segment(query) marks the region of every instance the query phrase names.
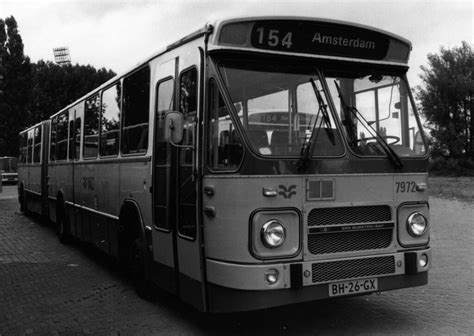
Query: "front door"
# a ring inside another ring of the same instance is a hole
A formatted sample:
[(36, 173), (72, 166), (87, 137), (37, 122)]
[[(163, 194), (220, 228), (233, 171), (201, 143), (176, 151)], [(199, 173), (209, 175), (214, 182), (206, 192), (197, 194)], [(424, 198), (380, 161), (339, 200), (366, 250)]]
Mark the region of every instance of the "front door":
[(155, 76), (157, 79), (155, 87), (156, 93), (155, 124), (153, 161), (153, 220), (154, 224), (153, 235), (153, 258), (154, 262), (152, 275), (155, 282), (165, 289), (173, 293), (177, 293), (177, 277), (179, 269), (176, 246), (177, 229), (173, 217), (175, 213), (172, 208), (175, 208), (172, 196), (175, 189), (173, 180), (175, 180), (174, 165), (172, 164), (174, 155), (172, 146), (164, 139), (164, 124), (166, 112), (174, 109), (174, 94), (175, 86), (176, 66), (178, 59), (173, 58), (160, 64), (156, 69)]
[[(160, 286), (179, 295), (183, 300), (203, 310), (203, 269), (201, 263), (201, 247), (198, 226), (197, 201), (197, 180), (196, 171), (198, 154), (197, 149), (197, 132), (199, 103), (199, 67), (196, 62), (201, 57), (196, 47), (196, 53), (189, 53), (182, 57), (178, 57), (162, 64), (157, 68), (156, 95), (155, 135), (153, 185), (154, 224), (153, 247), (156, 275), (155, 279)], [(172, 110), (177, 110), (183, 114), (184, 122), (183, 141), (176, 146), (164, 140), (164, 124), (166, 112)]]

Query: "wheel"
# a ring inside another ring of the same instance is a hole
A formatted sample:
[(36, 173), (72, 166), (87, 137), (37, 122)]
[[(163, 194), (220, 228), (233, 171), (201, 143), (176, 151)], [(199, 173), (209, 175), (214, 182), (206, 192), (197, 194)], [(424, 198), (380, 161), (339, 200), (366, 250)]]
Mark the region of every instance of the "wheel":
[(25, 193), (23, 187), (21, 187), (19, 193), (19, 199), (20, 207), (20, 211), (28, 215), (28, 211), (26, 201)]
[(144, 248), (144, 242), (142, 237), (134, 239), (131, 244), (129, 250), (129, 269), (131, 277), (135, 290), (140, 297), (149, 301), (154, 301), (156, 298), (154, 290), (151, 281), (147, 279), (145, 267), (146, 259)]
[(68, 231), (67, 220), (65, 211), (64, 206), (63, 204), (58, 204), (56, 209), (56, 227), (57, 233), (59, 240), (62, 244), (67, 244), (71, 241), (71, 237)]

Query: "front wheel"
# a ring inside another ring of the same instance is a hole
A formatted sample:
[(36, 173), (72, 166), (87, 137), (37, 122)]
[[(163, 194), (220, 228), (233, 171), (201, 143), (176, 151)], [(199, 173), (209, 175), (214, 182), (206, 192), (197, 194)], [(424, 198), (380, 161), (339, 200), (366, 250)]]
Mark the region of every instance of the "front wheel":
[(154, 290), (151, 281), (147, 279), (146, 275), (145, 266), (146, 261), (143, 238), (140, 237), (134, 240), (131, 244), (129, 251), (129, 267), (130, 273), (135, 290), (140, 297), (147, 300), (153, 301), (155, 298)]

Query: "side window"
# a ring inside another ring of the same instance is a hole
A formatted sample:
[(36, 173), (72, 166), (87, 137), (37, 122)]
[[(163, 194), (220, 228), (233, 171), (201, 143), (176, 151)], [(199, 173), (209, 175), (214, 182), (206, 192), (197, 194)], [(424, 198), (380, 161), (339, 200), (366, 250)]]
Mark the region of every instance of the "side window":
[(22, 133), (20, 136), (20, 151), (19, 162), (23, 164), (25, 164), (27, 161), (27, 133)]
[(121, 150), (123, 154), (130, 154), (145, 153), (148, 147), (149, 108), (150, 72), (149, 67), (145, 67), (124, 79), (123, 90), (123, 101), (122, 134)]
[(164, 140), (164, 124), (166, 112), (172, 110), (173, 101), (174, 79), (169, 79), (158, 84), (157, 89), (157, 99), (156, 128), (157, 132), (156, 137), (157, 141), (156, 158), (156, 162), (159, 164), (166, 164), (167, 160), (168, 150), (168, 142)]
[(218, 89), (215, 81), (212, 77), (209, 82), (209, 108), (208, 131), (209, 146), (208, 147), (208, 163), (210, 168), (214, 170), (235, 171), (239, 166), (243, 157), (243, 147), (240, 139), (230, 117), (229, 112)]
[(160, 229), (169, 230), (168, 211), (168, 198), (166, 184), (170, 177), (170, 168), (168, 163), (170, 162), (170, 153), (168, 141), (165, 141), (164, 136), (165, 115), (167, 111), (172, 110), (174, 93), (174, 81), (171, 77), (170, 79), (158, 83), (156, 90), (157, 103), (156, 104), (157, 108), (155, 125), (156, 133), (156, 139), (154, 152), (156, 167), (155, 173), (156, 171), (154, 185), (159, 186), (154, 189), (158, 191), (155, 195), (155, 226)]
[[(193, 152), (191, 148), (182, 148), (179, 152), (179, 160), (180, 164), (178, 176), (178, 184), (181, 192), (179, 196), (180, 212), (178, 215), (178, 230), (179, 234), (192, 239), (196, 237), (196, 222), (194, 214), (194, 207), (189, 204), (194, 204), (196, 197), (196, 192), (195, 185), (192, 181)], [(180, 77), (179, 88), (179, 111), (183, 113), (184, 118), (183, 145), (193, 145), (195, 141), (195, 132), (197, 112), (197, 70), (193, 68), (182, 73)]]
[[(183, 73), (180, 78), (179, 108), (179, 111), (183, 113), (184, 119), (183, 141), (182, 142), (183, 145), (193, 145), (195, 137), (195, 123), (197, 115), (197, 70), (194, 68)], [(184, 150), (185, 154), (181, 154), (180, 157), (181, 164), (192, 164), (192, 150)]]
[(84, 112), (84, 125), (83, 148), (83, 158), (96, 158), (98, 153), (99, 122), (99, 113), (100, 99), (98, 93), (85, 101)]
[(31, 164), (33, 155), (33, 142), (34, 132), (35, 131), (32, 130), (28, 131), (27, 148), (27, 163), (30, 164)]
[(72, 117), (69, 123), (69, 131), (70, 129), (69, 136), (69, 156), (68, 156), (70, 160), (73, 160), (75, 156), (75, 145), (74, 128), (75, 130), (74, 124), (74, 120)]
[(74, 124), (74, 145), (75, 143), (74, 152), (74, 160), (78, 160), (80, 156), (81, 135), (81, 119), (80, 117), (76, 117)]
[(57, 155), (57, 160), (67, 160), (68, 138), (68, 121), (69, 117), (68, 115), (68, 111), (62, 113), (58, 116), (57, 133), (57, 141), (56, 145)]
[(102, 92), (101, 111), (101, 123), (100, 146), (100, 156), (114, 156), (118, 155), (119, 147), (120, 118), (121, 104), (121, 83), (119, 82), (113, 86)]
[(33, 158), (33, 162), (36, 163), (40, 163), (41, 161), (41, 143), (42, 137), (41, 126), (39, 126), (34, 129), (34, 143)]
[(50, 151), (50, 160), (51, 162), (56, 161), (57, 154), (56, 150), (57, 132), (57, 116), (53, 118), (51, 122), (51, 132)]

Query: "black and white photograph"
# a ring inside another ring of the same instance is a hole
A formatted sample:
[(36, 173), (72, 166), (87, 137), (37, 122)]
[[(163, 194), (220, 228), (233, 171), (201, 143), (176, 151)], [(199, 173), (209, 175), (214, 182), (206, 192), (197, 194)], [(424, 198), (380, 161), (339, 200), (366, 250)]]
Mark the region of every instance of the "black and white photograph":
[(202, 335), (435, 335), (474, 336), (474, 117), (474, 3), (470, 0), (336, 0), (0, 0), (0, 336), (43, 335), (47, 336)]

